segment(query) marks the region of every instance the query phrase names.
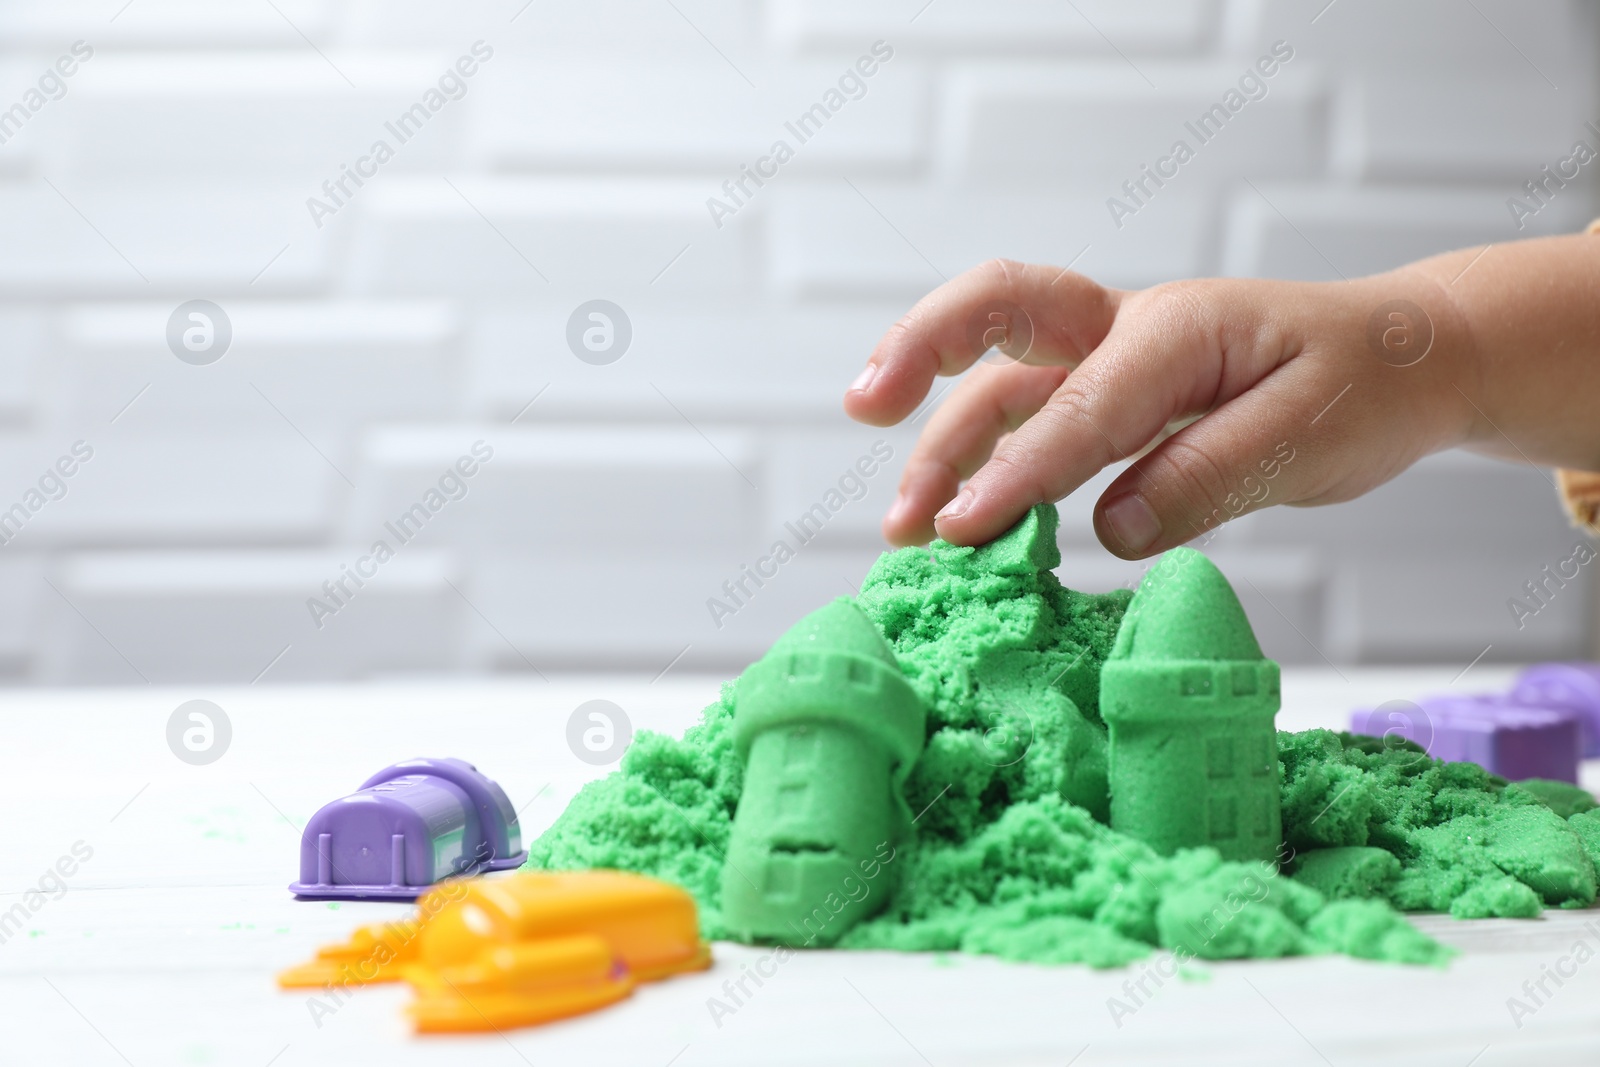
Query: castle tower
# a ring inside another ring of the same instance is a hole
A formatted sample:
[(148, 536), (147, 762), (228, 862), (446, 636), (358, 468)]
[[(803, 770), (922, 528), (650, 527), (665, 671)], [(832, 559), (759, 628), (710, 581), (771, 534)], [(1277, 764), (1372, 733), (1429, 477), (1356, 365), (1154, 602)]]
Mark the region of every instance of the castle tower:
[(1112, 826), (1167, 855), (1182, 847), (1212, 846), (1227, 860), (1274, 860), (1281, 840), (1280, 788), (1277, 770), (1274, 718), (1281, 701), (1278, 664), (1264, 658), (1235, 592), (1214, 565), (1199, 551), (1180, 547), (1169, 552), (1148, 573), (1131, 602), (1101, 676), (1100, 711), (1110, 730), (1109, 769)]
[(910, 833), (910, 816), (900, 790), (923, 746), (925, 711), (881, 636), (850, 598), (842, 598), (803, 618), (739, 678), (735, 695), (734, 742), (745, 763), (745, 783), (734, 819), (721, 884), (724, 923), (740, 937), (798, 946), (830, 945), (849, 928), (886, 904), (897, 873), (896, 851)]

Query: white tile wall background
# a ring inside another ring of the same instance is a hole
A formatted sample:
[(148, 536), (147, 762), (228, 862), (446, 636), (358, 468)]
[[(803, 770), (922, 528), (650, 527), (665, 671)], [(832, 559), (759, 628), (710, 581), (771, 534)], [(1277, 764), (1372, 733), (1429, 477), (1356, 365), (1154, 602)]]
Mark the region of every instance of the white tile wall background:
[[(839, 397), (882, 330), (938, 281), (996, 255), (1064, 264), (1121, 287), (1210, 273), (1320, 279), (1369, 272), (1447, 248), (1578, 228), (1600, 209), (1590, 172), (1518, 230), (1504, 202), (1599, 122), (1597, 9), (1579, 0), (1164, 0), (1144, 3), (947, 0), (276, 0), (16, 0), (0, 4), (0, 483), (0, 510), (20, 501), (77, 441), (93, 453), (0, 549), (0, 677), (18, 684), (289, 680), (414, 672), (737, 669), (806, 609), (855, 586), (881, 547), (876, 528), (916, 429), (868, 430), (843, 420)], [(1585, 573), (1519, 630), (1505, 602), (1574, 544), (1542, 471), (1441, 455), (1361, 501), (1317, 511), (1274, 509), (1229, 526), (1209, 549), (1237, 584), (1270, 654), (1292, 662), (1509, 660), (1577, 655), (1591, 648), (1592, 578)], [(1295, 57), (1148, 205), (1116, 226), (1105, 203), (1279, 39)], [(881, 438), (895, 457), (734, 615), (715, 626), (706, 606)], [(705, 202), (761, 155), (878, 40), (894, 55), (735, 215), (716, 225)], [(1109, 473), (1063, 504), (1064, 581), (1103, 590), (1137, 577), (1094, 542), (1087, 510)], [(191, 366), (167, 348), (167, 318), (190, 299), (214, 300), (232, 323), (232, 343), (219, 362)], [(568, 316), (594, 298), (623, 307), (633, 333), (622, 359), (592, 366), (567, 347)], [(387, 128), (481, 40), (476, 69), (403, 145)], [(396, 153), (318, 220), (306, 205), (382, 137)], [(440, 508), (403, 544), (387, 528), (433, 490)], [(75, 73), (28, 96), (78, 41)], [(468, 478), (450, 474), (478, 441), (493, 452)]]

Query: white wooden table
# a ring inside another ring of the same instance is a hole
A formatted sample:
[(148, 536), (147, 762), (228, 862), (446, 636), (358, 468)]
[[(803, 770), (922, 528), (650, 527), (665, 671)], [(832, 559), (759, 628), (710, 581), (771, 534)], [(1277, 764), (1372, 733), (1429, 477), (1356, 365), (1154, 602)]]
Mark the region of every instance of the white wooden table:
[[(362, 989), (329, 1014), (312, 1012), (306, 992), (279, 992), (273, 974), (361, 924), (401, 913), (402, 905), (295, 902), (283, 887), (296, 875), (298, 829), (317, 808), (392, 761), (423, 754), (469, 758), (508, 789), (530, 838), (549, 823), (583, 782), (604, 772), (575, 759), (564, 743), (566, 717), (584, 699), (607, 698), (626, 708), (636, 726), (681, 731), (715, 692), (716, 679), (668, 676), (655, 683), (619, 677), (498, 683), (412, 682), (341, 687), (14, 691), (0, 695), (6, 769), (0, 783), (0, 915), (12, 908), (78, 842), (93, 855), (0, 948), (0, 1064), (241, 1065), (420, 1063), (698, 1065), (708, 1064), (1047, 1065), (1125, 1063), (1486, 1065), (1600, 1063), (1600, 962), (1586, 962), (1518, 1028), (1506, 1003), (1584, 939), (1600, 954), (1600, 938), (1581, 927), (1600, 912), (1550, 912), (1540, 921), (1459, 923), (1427, 916), (1417, 924), (1465, 951), (1447, 970), (1376, 965), (1332, 957), (1195, 967), (1195, 981), (1170, 981), (1133, 1016), (1115, 1025), (1106, 1003), (1136, 971), (1043, 968), (961, 956), (812, 952), (791, 959), (732, 1015), (713, 1020), (707, 1000), (764, 951), (719, 942), (712, 971), (649, 986), (613, 1009), (546, 1027), (466, 1038), (413, 1037), (400, 1010), (410, 994), (399, 986)], [(1356, 671), (1286, 672), (1283, 728), (1339, 724), (1349, 708), (1444, 688), (1455, 671)], [(181, 701), (211, 699), (228, 712), (234, 735), (226, 755), (206, 766), (185, 765), (166, 747), (166, 719)], [(1478, 667), (1457, 688), (1501, 686), (1509, 672)]]

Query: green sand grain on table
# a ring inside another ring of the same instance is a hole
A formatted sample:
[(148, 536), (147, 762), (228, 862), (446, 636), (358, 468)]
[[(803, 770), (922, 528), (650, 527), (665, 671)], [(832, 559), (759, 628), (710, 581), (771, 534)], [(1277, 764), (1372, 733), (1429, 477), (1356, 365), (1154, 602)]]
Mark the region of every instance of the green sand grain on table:
[[(1441, 962), (1449, 953), (1406, 923), (1394, 908), (1449, 911), (1460, 916), (1536, 914), (1544, 905), (1579, 906), (1593, 902), (1600, 819), (1582, 811), (1565, 820), (1530, 791), (1495, 779), (1474, 765), (1432, 761), (1419, 751), (1321, 730), (1276, 734), (1276, 775), (1282, 812), (1282, 861), (1323, 849), (1368, 847), (1393, 855), (1400, 872), (1335, 879), (1322, 892), (1301, 861), (1296, 878), (1280, 876), (1273, 862), (1227, 862), (1212, 848), (1180, 849), (1169, 857), (1108, 826), (1107, 737), (1098, 684), (1133, 593), (1085, 594), (1063, 587), (1052, 572), (1059, 563), (1055, 508), (1043, 504), (989, 546), (970, 548), (940, 543), (883, 554), (864, 580), (857, 604), (881, 634), (926, 711), (925, 744), (902, 790), (916, 821), (914, 839), (898, 849), (866, 890), (888, 896), (882, 912), (845, 933), (841, 946), (987, 953), (1014, 960), (1118, 966), (1162, 948), (1206, 958), (1263, 957), (1329, 951), (1398, 962)], [(553, 825), (530, 846), (530, 869), (612, 867), (657, 876), (682, 885), (696, 897), (707, 936), (730, 936), (722, 911), (723, 860), (745, 782), (733, 727), (739, 684), (735, 679), (681, 739), (641, 731), (616, 772), (583, 788)], [(1329, 899), (1352, 884), (1368, 897)]]

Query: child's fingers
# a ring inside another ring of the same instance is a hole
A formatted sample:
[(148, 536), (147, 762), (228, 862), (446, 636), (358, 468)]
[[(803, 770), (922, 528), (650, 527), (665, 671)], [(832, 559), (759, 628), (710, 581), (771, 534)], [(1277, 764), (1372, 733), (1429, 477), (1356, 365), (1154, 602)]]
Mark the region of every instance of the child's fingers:
[(1145, 302), (1138, 313), (1119, 320), (1100, 346), (1061, 385), (1035, 415), (1018, 428), (936, 518), (938, 535), (956, 544), (982, 544), (1002, 533), (1033, 504), (1062, 499), (1111, 462), (1128, 458), (1154, 440), (1176, 416), (1208, 409), (1219, 401), (1225, 366), (1224, 345), (1212, 320), (1219, 302), (1199, 299), (1195, 292), (1176, 288)]
[(1066, 377), (1069, 369), (1063, 366), (1044, 367), (1010, 364), (996, 367), (980, 367), (958, 385), (932, 413), (902, 474), (898, 496), (885, 518), (882, 531), (892, 545), (924, 544), (935, 536), (933, 516), (954, 496), (960, 484), (988, 459), (1000, 437), (1034, 415)]
[[(1303, 361), (1281, 367), (1253, 388), (1169, 437), (1117, 477), (1097, 502), (1094, 519), (1097, 536), (1112, 553), (1131, 560), (1146, 557), (1203, 536), (1234, 517), (1275, 504), (1330, 502), (1362, 493), (1403, 469), (1422, 453), (1370, 421), (1370, 380), (1351, 382), (1351, 375)], [(1336, 395), (1345, 405), (1336, 418), (1318, 418)], [(1353, 397), (1340, 392), (1349, 385)]]
[(958, 374), (978, 359), (990, 344), (1001, 344), (1001, 350), (1028, 363), (1075, 365), (1097, 346), (1111, 326), (1121, 294), (1079, 275), (1052, 267), (994, 260), (968, 271), (930, 293), (886, 333), (870, 356), (868, 365), (846, 393), (845, 408), (852, 418), (873, 425), (891, 425), (910, 415), (927, 395), (934, 376)]

